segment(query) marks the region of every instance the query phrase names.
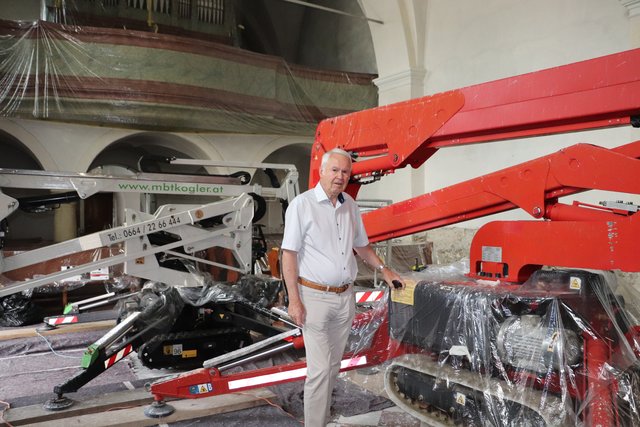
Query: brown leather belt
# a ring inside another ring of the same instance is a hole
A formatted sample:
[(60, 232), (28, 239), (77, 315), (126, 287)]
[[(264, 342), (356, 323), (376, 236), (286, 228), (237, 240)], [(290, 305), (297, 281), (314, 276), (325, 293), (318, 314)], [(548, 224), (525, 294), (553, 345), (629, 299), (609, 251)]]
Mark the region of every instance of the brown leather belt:
[(345, 292), (349, 288), (350, 284), (346, 284), (339, 287), (330, 286), (326, 285), (319, 284), (300, 277), (299, 276), (298, 281), (301, 285), (317, 290), (337, 293), (338, 294)]

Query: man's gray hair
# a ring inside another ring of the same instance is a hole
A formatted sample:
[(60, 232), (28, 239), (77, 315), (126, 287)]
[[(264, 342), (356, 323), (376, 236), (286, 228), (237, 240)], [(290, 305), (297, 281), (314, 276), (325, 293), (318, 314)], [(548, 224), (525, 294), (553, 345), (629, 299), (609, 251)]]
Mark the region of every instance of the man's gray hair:
[(321, 161), (320, 169), (323, 170), (330, 157), (333, 155), (340, 155), (345, 157), (348, 158), (350, 166), (352, 165), (352, 159), (349, 153), (346, 151), (340, 148), (333, 148), (333, 149), (323, 154)]

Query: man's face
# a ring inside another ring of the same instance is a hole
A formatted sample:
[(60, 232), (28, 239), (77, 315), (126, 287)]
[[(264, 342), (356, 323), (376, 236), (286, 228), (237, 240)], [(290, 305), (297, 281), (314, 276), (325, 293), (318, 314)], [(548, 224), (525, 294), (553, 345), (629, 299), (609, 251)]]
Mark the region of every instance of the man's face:
[(349, 181), (351, 170), (349, 159), (344, 156), (336, 154), (332, 154), (328, 160), (324, 168), (320, 170), (320, 183), (326, 194), (330, 197), (337, 197), (346, 187)]

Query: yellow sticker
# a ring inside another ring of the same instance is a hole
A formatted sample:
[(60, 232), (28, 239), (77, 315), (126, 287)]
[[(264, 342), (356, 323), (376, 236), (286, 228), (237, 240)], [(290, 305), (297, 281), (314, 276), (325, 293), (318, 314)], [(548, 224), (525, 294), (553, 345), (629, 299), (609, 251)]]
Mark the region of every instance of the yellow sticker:
[(415, 280), (403, 279), (406, 288), (398, 290), (392, 289), (391, 292), (391, 300), (396, 303), (399, 303), (409, 305), (414, 305), (414, 292), (416, 284)]
[(163, 354), (166, 355), (172, 355), (173, 353), (173, 346), (171, 345), (167, 345), (163, 346)]
[(182, 354), (182, 358), (193, 358), (197, 357), (197, 350), (183, 350)]
[(580, 290), (581, 288), (581, 278), (577, 277), (571, 277), (570, 280), (570, 289), (576, 290)]

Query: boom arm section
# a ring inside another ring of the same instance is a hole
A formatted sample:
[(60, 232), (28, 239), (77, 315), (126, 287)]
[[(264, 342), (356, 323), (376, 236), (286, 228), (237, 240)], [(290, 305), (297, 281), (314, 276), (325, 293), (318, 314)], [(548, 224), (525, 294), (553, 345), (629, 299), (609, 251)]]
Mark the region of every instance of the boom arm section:
[[(638, 126), (640, 110), (640, 48), (611, 55), (393, 104), (325, 120), (318, 127), (311, 157), (310, 187), (318, 181), (321, 155), (336, 147), (345, 149), (354, 156), (352, 179), (347, 191), (355, 198), (361, 184), (377, 179), (407, 165), (418, 167), (440, 148), (451, 146), (632, 124)], [(579, 145), (542, 159), (385, 207), (364, 215), (365, 225), (371, 241), (385, 240), (492, 214), (519, 207), (537, 218), (543, 218), (550, 207), (549, 201), (573, 192), (591, 189), (606, 189), (635, 193), (621, 188), (619, 184), (630, 185), (633, 181), (621, 178), (619, 174), (633, 174), (633, 168), (622, 168), (636, 165), (637, 149), (635, 143), (610, 151)], [(595, 149), (597, 158), (606, 157), (605, 163), (600, 164), (588, 158)], [(579, 163), (571, 163), (572, 154), (579, 157)], [(570, 167), (563, 173), (560, 163)], [(554, 175), (549, 175), (552, 165), (555, 169)]]
[[(246, 167), (256, 169), (281, 169), (286, 173), (282, 182), (272, 182), (272, 187), (246, 184), (232, 175), (224, 176), (143, 173), (128, 176), (119, 176), (84, 173), (5, 169), (0, 169), (0, 188), (19, 188), (64, 191), (72, 192), (49, 194), (28, 200), (33, 206), (63, 199), (85, 199), (99, 192), (128, 193), (143, 195), (175, 195), (211, 198), (209, 203), (190, 203), (186, 198), (182, 204), (163, 205), (153, 214), (125, 208), (125, 223), (110, 229), (78, 237), (74, 239), (5, 257), (0, 252), (0, 273), (10, 272), (26, 267), (35, 266), (52, 259), (95, 251), (95, 255), (77, 265), (58, 272), (50, 272), (35, 279), (18, 281), (0, 287), (0, 297), (63, 280), (101, 268), (122, 264), (126, 274), (176, 285), (192, 284), (196, 279), (189, 273), (160, 266), (156, 257), (162, 254), (247, 274), (251, 270), (252, 246), (251, 225), (255, 215), (254, 200), (274, 198), (289, 202), (298, 192), (298, 174), (295, 166), (261, 163), (247, 164), (236, 162), (223, 163), (191, 159), (169, 159), (170, 163), (198, 166)], [(199, 252), (211, 248), (223, 248), (229, 251), (235, 260), (232, 266), (195, 256)], [(18, 200), (0, 192), (0, 221), (12, 214), (25, 199)], [(103, 251), (108, 252), (103, 259), (93, 259)], [(0, 249), (4, 242), (0, 233)]]
[[(453, 224), (510, 210), (520, 208), (535, 218), (558, 219), (577, 219), (588, 220), (603, 219), (603, 212), (589, 208), (572, 208), (558, 203), (557, 198), (592, 189), (640, 194), (640, 140), (611, 150), (587, 144), (578, 144), (549, 155), (404, 201), (393, 204), (363, 215), (366, 228), (371, 241), (379, 241)], [(604, 214), (604, 217), (614, 216), (614, 214)]]
[[(158, 265), (155, 254), (183, 248), (185, 253), (182, 257), (188, 258), (198, 250), (216, 245), (233, 250), (243, 272), (249, 271), (250, 263), (251, 220), (253, 216), (253, 202), (250, 196), (242, 195), (238, 197), (202, 205), (164, 206), (154, 215), (137, 212), (130, 215), (131, 222), (126, 225), (87, 235), (60, 243), (36, 249), (1, 259), (4, 272), (39, 263), (52, 258), (123, 243), (123, 252), (96, 261), (92, 261), (63, 271), (44, 275), (35, 279), (16, 282), (0, 287), (0, 297), (31, 289), (73, 276), (101, 268), (124, 264), (126, 273), (152, 280), (157, 280), (173, 284), (186, 284), (191, 277), (188, 273), (176, 272)], [(153, 245), (149, 240), (149, 236), (160, 231), (166, 231), (174, 234), (180, 238), (162, 245)], [(221, 224), (208, 229), (195, 225), (200, 220), (204, 220), (216, 216), (224, 216)]]
[(352, 153), (357, 161), (352, 172), (354, 182), (348, 191), (353, 195), (357, 193), (358, 185), (365, 178), (376, 178), (408, 165), (419, 167), (438, 149), (443, 147), (615, 126), (628, 125), (640, 110), (640, 48), (615, 54), (428, 96), (324, 120), (319, 124), (312, 150), (311, 162), (310, 187), (318, 183), (321, 155), (337, 146)]

